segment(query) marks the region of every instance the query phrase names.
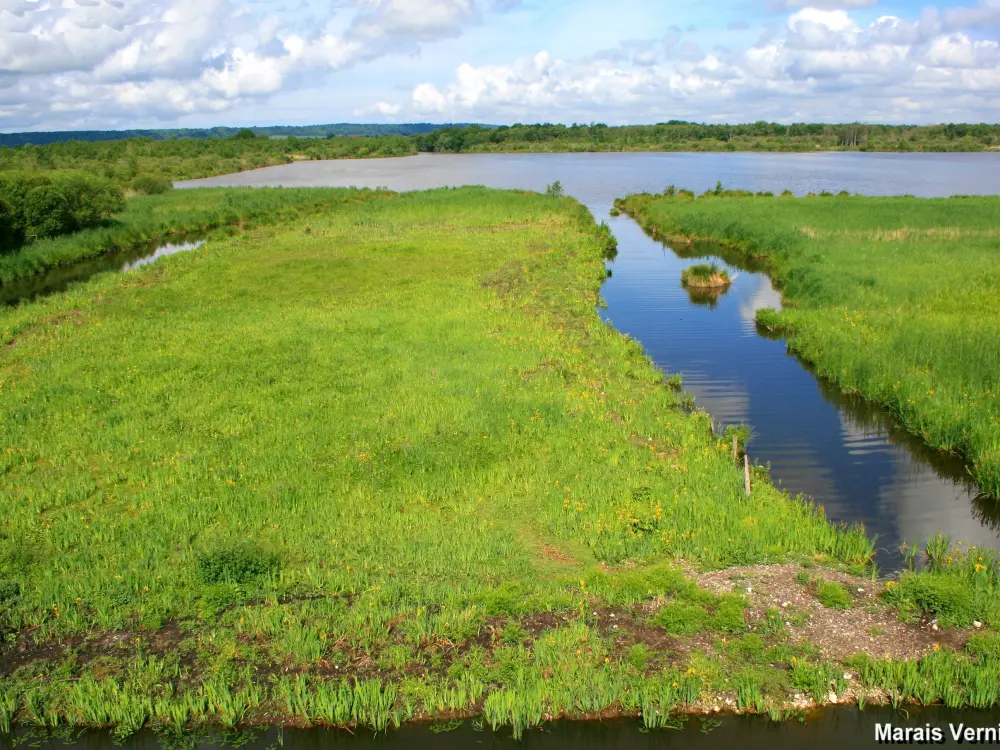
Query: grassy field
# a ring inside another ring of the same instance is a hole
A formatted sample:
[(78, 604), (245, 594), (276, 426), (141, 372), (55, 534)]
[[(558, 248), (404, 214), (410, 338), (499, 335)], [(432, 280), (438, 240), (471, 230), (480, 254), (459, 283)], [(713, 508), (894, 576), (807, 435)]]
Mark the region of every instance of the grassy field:
[(661, 233), (717, 239), (765, 263), (782, 289), (785, 310), (760, 312), (758, 322), (787, 334), (790, 349), (816, 366), (818, 374), (835, 382), (843, 391), (854, 392), (887, 406), (907, 428), (933, 446), (968, 458), (983, 491), (1000, 498), (1000, 318), (996, 310), (996, 292), (1000, 285), (1000, 200), (995, 197), (936, 199), (841, 196), (794, 198), (730, 194), (695, 197), (688, 195), (632, 196), (620, 205), (647, 228)]
[(0, 256), (0, 284), (43, 273), (53, 268), (100, 256), (106, 253), (140, 247), (165, 241), (173, 236), (228, 227), (239, 229), (250, 224), (273, 223), (320, 212), (345, 202), (367, 199), (373, 195), (367, 190), (354, 191), (319, 189), (246, 188), (242, 189), (222, 189), (178, 190), (151, 196), (133, 196), (128, 198), (125, 210), (105, 221), (105, 225), (63, 236), (39, 240)]
[[(954, 602), (952, 589), (928, 591), (916, 577), (884, 591), (890, 604), (859, 603), (880, 585), (828, 569), (866, 573), (874, 545), (861, 530), (831, 526), (820, 509), (780, 493), (757, 467), (749, 497), (728, 435), (713, 435), (709, 416), (685, 408), (686, 400), (632, 341), (604, 325), (595, 311), (611, 239), (573, 199), (467, 188), (396, 196), (340, 191), (322, 215), (249, 230), (129, 273), (103, 276), (72, 290), (0, 314), (0, 588), (0, 733), (14, 722), (111, 726), (124, 736), (146, 724), (178, 733), (194, 725), (290, 722), (384, 727), (415, 719), (475, 715), (518, 734), (550, 717), (626, 713), (641, 715), (649, 727), (669, 726), (676, 711), (720, 706), (785, 716), (796, 693), (823, 702), (830, 692), (926, 700), (933, 693), (953, 706), (1000, 702), (1000, 618), (988, 600), (964, 600), (948, 625), (986, 624), (976, 639), (952, 638), (913, 666), (938, 676), (931, 688), (870, 653), (849, 686), (843, 658), (789, 631), (821, 613), (846, 617), (873, 608), (897, 625), (894, 605), (912, 619)], [(752, 606), (759, 593), (734, 572), (716, 589), (697, 585), (699, 571), (790, 561), (811, 573), (797, 589), (810, 609)], [(932, 647), (926, 632), (912, 625), (892, 643)]]

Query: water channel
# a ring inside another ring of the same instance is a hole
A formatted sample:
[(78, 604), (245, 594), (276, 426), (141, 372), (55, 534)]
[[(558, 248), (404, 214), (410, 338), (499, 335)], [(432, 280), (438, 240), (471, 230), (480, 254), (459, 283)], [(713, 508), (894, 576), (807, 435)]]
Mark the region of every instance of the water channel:
[(717, 715), (705, 719), (692, 717), (676, 728), (644, 731), (639, 721), (626, 719), (607, 721), (557, 721), (527, 732), (517, 741), (506, 730), (495, 733), (472, 721), (447, 726), (417, 725), (376, 735), (364, 730), (284, 729), (253, 730), (226, 735), (210, 734), (200, 738), (188, 738), (188, 744), (171, 743), (147, 729), (119, 743), (107, 731), (65, 732), (49, 736), (39, 730), (20, 730), (12, 737), (0, 736), (0, 750), (12, 750), (16, 747), (44, 750), (222, 750), (227, 747), (248, 750), (504, 750), (713, 750), (738, 746), (744, 750), (836, 750), (884, 747), (877, 740), (878, 725), (907, 729), (934, 727), (943, 732), (943, 743), (931, 743), (946, 747), (968, 746), (954, 741), (952, 731), (970, 728), (991, 729), (1000, 734), (1000, 711), (954, 711), (939, 707), (899, 710), (870, 707), (860, 711), (855, 707), (840, 707), (818, 711), (800, 721), (771, 722), (766, 716)]

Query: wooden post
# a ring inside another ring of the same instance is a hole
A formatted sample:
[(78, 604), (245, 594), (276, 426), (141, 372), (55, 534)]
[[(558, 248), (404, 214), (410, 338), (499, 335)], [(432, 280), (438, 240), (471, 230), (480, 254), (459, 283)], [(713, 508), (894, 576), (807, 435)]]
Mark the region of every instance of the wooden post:
[(738, 436), (734, 434), (732, 444), (732, 456), (734, 463), (738, 460)]
[(749, 457), (745, 453), (744, 458), (745, 486), (745, 490), (748, 497), (750, 496), (751, 492), (751, 483), (749, 461)]

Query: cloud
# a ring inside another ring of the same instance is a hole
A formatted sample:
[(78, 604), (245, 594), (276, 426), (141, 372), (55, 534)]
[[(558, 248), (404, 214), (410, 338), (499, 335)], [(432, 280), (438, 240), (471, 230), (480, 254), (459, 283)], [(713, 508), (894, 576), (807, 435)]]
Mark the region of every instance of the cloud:
[(946, 8), (941, 15), (944, 24), (948, 29), (971, 28), (975, 29), (996, 30), (1000, 29), (1000, 0), (980, 0), (975, 6), (971, 7), (962, 6)]
[(456, 120), (533, 121), (557, 118), (562, 120), (653, 121), (680, 118), (703, 120), (751, 120), (755, 119), (808, 120), (922, 121), (994, 119), (1000, 100), (1000, 46), (996, 41), (976, 38), (962, 31), (943, 32), (935, 19), (906, 20), (888, 15), (862, 25), (845, 9), (804, 8), (788, 16), (780, 30), (743, 50), (676, 54), (681, 47), (679, 34), (668, 41), (666, 54), (653, 64), (639, 65), (626, 54), (597, 56), (575, 60), (555, 58), (545, 52), (504, 65), (460, 66), (451, 82), (441, 86), (427, 81), (414, 89), (410, 107), (416, 112)]
[[(530, 21), (541, 4), (514, 0), (327, 0), (322, 4), (296, 0), (0, 0), (0, 129), (132, 126), (154, 120), (171, 123), (186, 115), (220, 123), (226, 111), (261, 112), (264, 105), (297, 90), (321, 89), (335, 79), (342, 99), (352, 88), (348, 70), (393, 55), (400, 64), (372, 66), (384, 77), (390, 69), (394, 79), (381, 86), (366, 78), (363, 98), (348, 105), (356, 116), (403, 119), (414, 116), (483, 121), (572, 120), (644, 121), (675, 118), (714, 120), (776, 119), (995, 120), (1000, 98), (997, 36), (1000, 32), (1000, 0), (968, 0), (966, 5), (940, 9), (930, 5), (908, 18), (886, 15), (872, 20), (872, 0), (762, 0), (781, 15), (769, 19), (756, 41), (740, 49), (715, 49), (678, 14), (676, 26), (650, 32), (650, 38), (614, 40), (608, 49), (557, 55), (502, 36)], [(445, 44), (478, 26), (476, 55), (489, 55), (492, 65), (470, 56), (449, 75), (424, 56), (418, 75), (402, 55), (417, 55), (426, 45)], [(507, 45), (536, 53), (525, 57), (503, 56)], [(283, 110), (269, 109), (263, 119), (280, 122)], [(733, 20), (727, 29), (746, 32), (748, 24)], [(315, 99), (300, 110), (311, 113)]]
[(380, 101), (368, 107), (357, 108), (353, 112), (354, 116), (359, 117), (374, 115), (385, 117), (390, 117), (398, 114), (401, 109), (401, 105)]
[[(324, 18), (291, 20), (251, 0), (0, 0), (0, 127), (7, 129), (36, 125), (133, 122), (151, 117), (169, 120), (181, 115), (219, 112), (309, 83), (314, 85), (318, 77), (388, 55), (418, 53), (422, 44), (457, 35), (493, 10), (511, 10), (519, 4), (511, 0), (331, 0)], [(393, 105), (383, 102), (370, 111), (391, 116)]]
[(767, 0), (766, 7), (770, 12), (784, 12), (790, 10), (806, 8), (812, 8), (820, 10), (847, 10), (875, 6), (879, 0)]

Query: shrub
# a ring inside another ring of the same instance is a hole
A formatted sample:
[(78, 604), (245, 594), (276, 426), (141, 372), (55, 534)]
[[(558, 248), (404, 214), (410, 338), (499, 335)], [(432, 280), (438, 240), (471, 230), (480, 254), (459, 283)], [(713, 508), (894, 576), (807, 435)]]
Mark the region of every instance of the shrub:
[(72, 231), (74, 223), (70, 203), (64, 190), (54, 185), (49, 184), (37, 186), (27, 193), (21, 208), (25, 239), (41, 238), (54, 236)]
[(817, 581), (816, 594), (818, 599), (823, 606), (836, 609), (849, 609), (852, 605), (852, 598), (846, 587), (839, 583), (820, 580)]
[(280, 560), (276, 555), (251, 547), (236, 547), (203, 554), (197, 558), (197, 570), (199, 578), (202, 582), (209, 585), (222, 583), (239, 584), (250, 583), (280, 570)]
[(677, 635), (692, 635), (700, 631), (708, 621), (710, 615), (702, 606), (677, 603), (668, 603), (662, 607), (652, 620), (653, 624), (664, 628), (667, 632)]
[(557, 180), (551, 184), (547, 185), (545, 195), (552, 197), (562, 197), (565, 193), (564, 188), (561, 182)]
[(124, 194), (121, 188), (108, 181), (85, 174), (56, 172), (40, 174), (24, 172), (0, 173), (0, 243), (0, 249), (15, 248), (30, 240), (50, 237), (73, 232), (99, 224), (104, 219), (124, 209)]
[(976, 618), (976, 604), (972, 592), (960, 575), (944, 573), (905, 573), (897, 585), (887, 585), (882, 598), (899, 608), (904, 616), (920, 613), (937, 618), (942, 627), (969, 627)]
[(167, 178), (160, 175), (145, 174), (136, 176), (130, 184), (131, 189), (136, 193), (143, 195), (152, 195), (161, 194), (173, 188), (173, 183)]
[(639, 643), (632, 646), (629, 651), (627, 657), (628, 663), (639, 672), (645, 672), (651, 657), (651, 653), (648, 647), (644, 643)]
[(20, 596), (21, 590), (20, 584), (15, 581), (0, 580), (0, 605), (12, 601)]

